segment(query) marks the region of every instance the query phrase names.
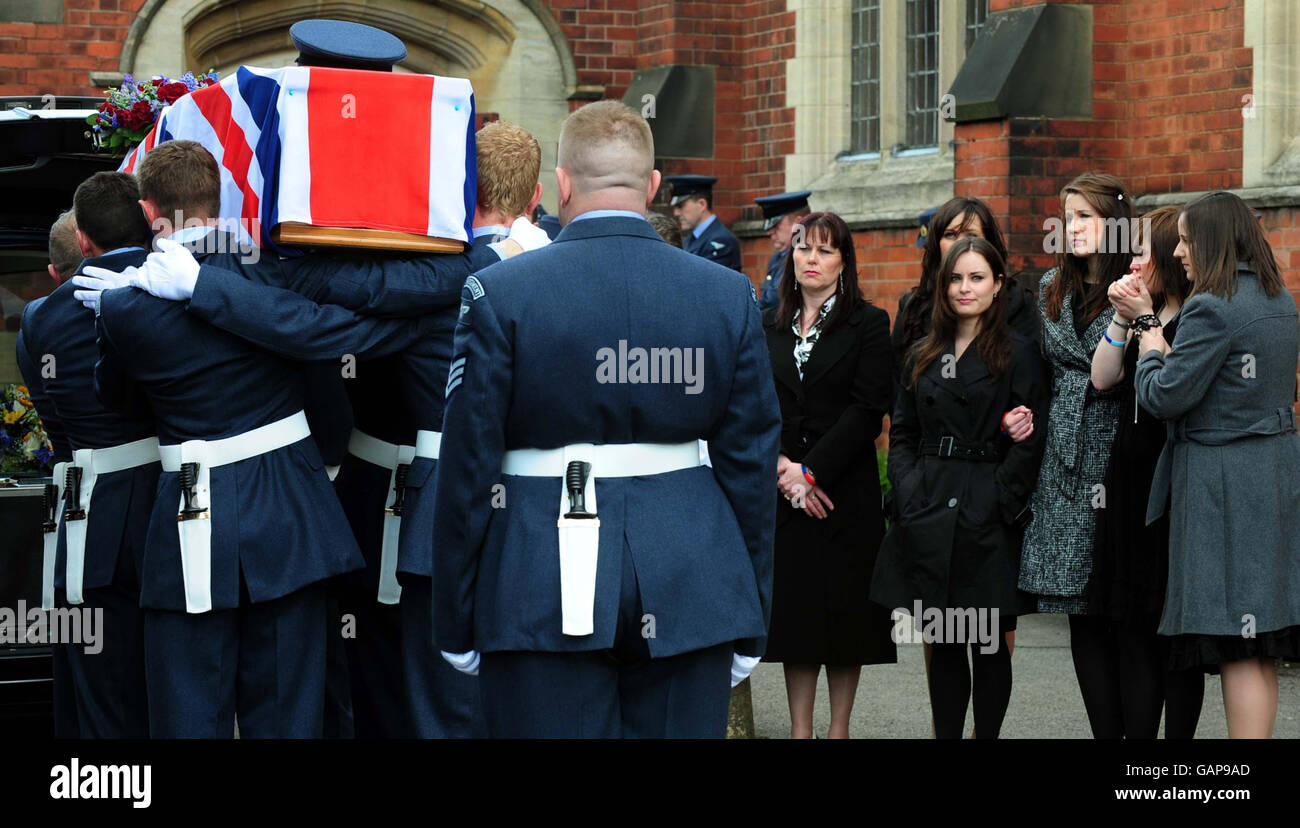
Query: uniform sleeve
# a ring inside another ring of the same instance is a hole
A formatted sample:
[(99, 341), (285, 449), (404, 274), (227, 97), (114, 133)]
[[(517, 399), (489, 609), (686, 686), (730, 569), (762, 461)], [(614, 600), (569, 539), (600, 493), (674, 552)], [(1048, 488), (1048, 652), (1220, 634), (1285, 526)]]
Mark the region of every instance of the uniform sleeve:
[(1164, 356), (1149, 351), (1139, 359), (1135, 376), (1138, 401), (1152, 415), (1165, 421), (1178, 418), (1196, 406), (1203, 398), (1228, 357), (1231, 342), (1222, 306), (1223, 300), (1207, 295), (1192, 297), (1184, 306), (1177, 334), (1177, 347)]
[(1047, 421), (1050, 405), (1050, 377), (1047, 366), (1031, 339), (1027, 345), (1017, 348), (1008, 367), (1010, 386), (1008, 409), (1023, 405), (1033, 411), (1033, 433), (1023, 441), (1011, 443), (994, 475), (999, 489), (999, 502), (1003, 520), (1010, 525), (1023, 523), (1037, 479), (1046, 442)]
[(114, 294), (134, 288), (121, 288), (101, 293), (101, 311), (96, 318), (99, 356), (94, 369), (94, 390), (101, 404), (128, 417), (152, 418), (152, 412), (143, 389), (128, 371), (129, 362), (114, 342), (110, 331), (113, 313), (111, 309), (114, 304)]
[(833, 424), (806, 455), (803, 462), (816, 477), (818, 484), (828, 491), (861, 456), (865, 449), (880, 435), (883, 417), (889, 412), (892, 400), (894, 380), (893, 349), (890, 341), (888, 318), (885, 312), (869, 306), (866, 319), (862, 323), (865, 329), (860, 335), (857, 369), (850, 392), (850, 402)]
[[(723, 418), (708, 442), (710, 460), (718, 482), (729, 502), (740, 526), (750, 557), (758, 587), (765, 628), (770, 618), (777, 491), (776, 465), (780, 447), (781, 417), (768, 350), (759, 312), (746, 291), (742, 301), (744, 318), (743, 332), (738, 351), (736, 368)], [(737, 641), (736, 653), (749, 656), (762, 656), (766, 646), (766, 637)]]
[(458, 305), (466, 277), (501, 260), (500, 256), (484, 244), (459, 254), (433, 254), (411, 257), (310, 257), (295, 266), (295, 279), (311, 281), (321, 286), (320, 294), (314, 296), (318, 301), (342, 306), (369, 316), (394, 317), (419, 316)]
[(319, 360), (336, 359), (345, 355), (370, 358), (396, 353), (408, 347), (425, 332), (422, 320), (367, 318), (352, 310), (334, 305), (320, 304), (292, 290), (252, 282), (233, 272), (213, 267), (204, 267), (187, 309), (211, 324), (267, 350), (298, 360)]
[(505, 426), (511, 393), (513, 345), (502, 328), (491, 305), (491, 298), (475, 281), (465, 289), (453, 344), (453, 357), (448, 375), (442, 433), (444, 446), (455, 447), (442, 453), (436, 468), (434, 526), (438, 527), (437, 552), (434, 557), (435, 618), (436, 644), (443, 651), (461, 654), (474, 648), (473, 614), (480, 553), (491, 515), (492, 487), (499, 482), (505, 447)]
[(43, 375), (27, 346), (24, 326), (20, 325), (16, 349), (16, 361), (37, 415), (45, 432), (51, 443), (56, 461), (70, 461), (72, 453), (69, 440), (61, 420), (51, 400), (45, 392)]

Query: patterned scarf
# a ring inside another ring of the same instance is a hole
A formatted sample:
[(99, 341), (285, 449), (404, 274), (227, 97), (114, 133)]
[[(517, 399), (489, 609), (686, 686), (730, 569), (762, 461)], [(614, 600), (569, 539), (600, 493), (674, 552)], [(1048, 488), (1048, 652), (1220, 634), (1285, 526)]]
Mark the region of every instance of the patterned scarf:
[(793, 353), (796, 366), (800, 379), (804, 376), (804, 365), (810, 357), (813, 349), (820, 335), (822, 326), (836, 299), (836, 294), (832, 294), (821, 307), (818, 319), (811, 327), (806, 337), (801, 335), (801, 328), (800, 319), (802, 308), (796, 309), (792, 322), (792, 328), (796, 341)]

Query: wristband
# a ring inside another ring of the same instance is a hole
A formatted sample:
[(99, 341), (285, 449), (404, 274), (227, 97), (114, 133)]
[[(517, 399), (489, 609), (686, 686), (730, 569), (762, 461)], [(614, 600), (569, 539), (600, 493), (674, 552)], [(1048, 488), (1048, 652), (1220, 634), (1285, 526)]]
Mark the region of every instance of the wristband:
[(1111, 345), (1118, 347), (1124, 347), (1127, 343), (1127, 339), (1116, 341), (1109, 337), (1108, 332), (1103, 331), (1103, 336), (1106, 342), (1107, 342)]
[(802, 475), (809, 484), (815, 487), (817, 484), (815, 478), (806, 465), (801, 464)]
[(1116, 314), (1111, 321), (1113, 325), (1114, 324), (1126, 330), (1131, 329), (1132, 325), (1129, 323), (1125, 322)]

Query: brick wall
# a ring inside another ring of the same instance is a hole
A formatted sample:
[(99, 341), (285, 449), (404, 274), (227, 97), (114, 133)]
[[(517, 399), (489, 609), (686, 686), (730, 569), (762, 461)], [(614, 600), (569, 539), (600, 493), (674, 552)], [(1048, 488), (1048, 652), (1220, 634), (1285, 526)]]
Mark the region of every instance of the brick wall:
[(117, 71), (123, 41), (144, 0), (65, 0), (63, 23), (0, 22), (0, 94), (96, 94), (101, 91), (89, 84), (89, 72), (94, 71)]

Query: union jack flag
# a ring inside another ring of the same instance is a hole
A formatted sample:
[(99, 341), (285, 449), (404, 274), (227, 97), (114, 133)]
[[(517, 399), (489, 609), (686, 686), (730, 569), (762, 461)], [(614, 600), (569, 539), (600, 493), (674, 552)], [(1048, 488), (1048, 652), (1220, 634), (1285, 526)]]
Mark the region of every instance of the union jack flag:
[(216, 157), (222, 178), (221, 218), (238, 220), (241, 239), (291, 255), (295, 252), (274, 245), (269, 233), (280, 222), (299, 222), (316, 226), (378, 229), (470, 241), (476, 190), (473, 90), (468, 79), (315, 67), (262, 69), (243, 66), (217, 84), (194, 91), (163, 110), (147, 138), (124, 160), (120, 171), (133, 172), (141, 159), (161, 142), (176, 139), (196, 140)]

